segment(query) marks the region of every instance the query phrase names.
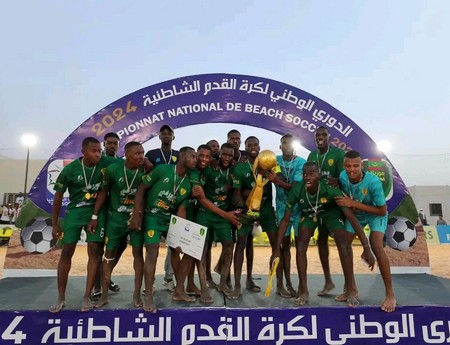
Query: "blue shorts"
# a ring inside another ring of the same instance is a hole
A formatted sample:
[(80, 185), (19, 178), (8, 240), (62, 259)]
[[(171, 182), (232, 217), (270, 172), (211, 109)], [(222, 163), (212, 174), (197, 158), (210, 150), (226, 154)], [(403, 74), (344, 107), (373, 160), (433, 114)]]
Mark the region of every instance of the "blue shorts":
[[(375, 231), (380, 232), (384, 234), (386, 230), (387, 224), (388, 216), (387, 214), (383, 216), (372, 215), (368, 215), (365, 217), (356, 217), (359, 222), (362, 228), (363, 228), (367, 225), (369, 226), (370, 230), (371, 231)], [(354, 229), (353, 228), (348, 220), (345, 220), (345, 227), (346, 231), (351, 233), (355, 233)]]

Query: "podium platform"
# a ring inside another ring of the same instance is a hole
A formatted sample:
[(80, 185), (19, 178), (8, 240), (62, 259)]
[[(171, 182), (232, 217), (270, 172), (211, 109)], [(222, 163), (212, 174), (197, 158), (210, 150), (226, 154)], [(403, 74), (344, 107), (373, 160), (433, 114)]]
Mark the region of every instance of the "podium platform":
[[(309, 275), (310, 301), (302, 307), (294, 306), (293, 299), (284, 299), (272, 292), (270, 298), (263, 297), (267, 276), (255, 276), (255, 282), (262, 287), (262, 292), (256, 293), (243, 289), (241, 297), (237, 300), (229, 300), (215, 290), (210, 290), (215, 303), (205, 304), (198, 300), (194, 303), (172, 302), (170, 291), (164, 290), (162, 276), (157, 276), (155, 283), (155, 302), (159, 309), (154, 315), (132, 307), (133, 276), (114, 276), (114, 280), (122, 289), (117, 293), (110, 293), (109, 304), (98, 310), (79, 312), (85, 284), (85, 277), (70, 277), (68, 282), (66, 308), (56, 315), (48, 312), (47, 308), (57, 300), (56, 277), (20, 278), (7, 278), (0, 280), (0, 344), (67, 344), (90, 343), (129, 344), (150, 343), (161, 344), (169, 342), (173, 344), (225, 344), (229, 342), (237, 344), (296, 344), (300, 343), (317, 344), (382, 344), (386, 343), (407, 344), (446, 343), (450, 342), (450, 279), (424, 274), (393, 275), (393, 283), (398, 302), (397, 310), (393, 313), (382, 312), (379, 307), (384, 295), (384, 286), (380, 275), (356, 275), (361, 305), (351, 309), (333, 298), (342, 291), (343, 275), (332, 276), (337, 288), (327, 297), (316, 296), (323, 284), (323, 275)], [(293, 277), (294, 287), (299, 281)]]

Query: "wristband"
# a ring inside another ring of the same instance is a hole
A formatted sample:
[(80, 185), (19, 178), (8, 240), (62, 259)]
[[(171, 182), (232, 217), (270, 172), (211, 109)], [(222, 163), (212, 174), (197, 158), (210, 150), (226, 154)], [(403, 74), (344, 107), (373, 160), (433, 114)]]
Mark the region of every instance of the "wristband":
[(92, 220), (97, 220), (98, 219), (98, 215), (94, 215), (94, 213), (91, 217)]

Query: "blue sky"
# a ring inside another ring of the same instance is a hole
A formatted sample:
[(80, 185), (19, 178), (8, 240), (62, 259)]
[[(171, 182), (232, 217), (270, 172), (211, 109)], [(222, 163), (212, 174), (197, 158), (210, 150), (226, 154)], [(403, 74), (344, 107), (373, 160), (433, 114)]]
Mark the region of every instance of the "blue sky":
[[(26, 152), (20, 141), (21, 134), (31, 132), (38, 136), (40, 144), (31, 151), (31, 158), (48, 158), (72, 131), (93, 114), (113, 101), (138, 89), (170, 79), (188, 75), (220, 72), (253, 75), (278, 80), (302, 89), (328, 102), (353, 120), (376, 141), (387, 139), (394, 145), (388, 156), (407, 185), (424, 185), (449, 184), (450, 158), (450, 141), (447, 134), (450, 129), (450, 71), (449, 67), (450, 1), (243, 1), (81, 1), (11, 1), (3, 4), (0, 25), (3, 49), (0, 58), (0, 109), (2, 116), (0, 127), (0, 155), (24, 159)], [(179, 129), (175, 146), (196, 145), (211, 138), (211, 126), (206, 125), (196, 128), (194, 137), (192, 128)], [(252, 134), (260, 135), (262, 148), (277, 149), (279, 135), (240, 126), (244, 136)], [(228, 126), (217, 130), (216, 138), (223, 142)], [(159, 142), (152, 140), (145, 144), (147, 148), (159, 146)]]

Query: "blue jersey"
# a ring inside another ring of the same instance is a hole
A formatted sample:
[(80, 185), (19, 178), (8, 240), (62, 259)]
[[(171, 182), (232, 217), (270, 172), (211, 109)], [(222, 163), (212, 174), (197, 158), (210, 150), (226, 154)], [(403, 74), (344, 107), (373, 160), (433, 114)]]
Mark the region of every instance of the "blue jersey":
[[(383, 187), (379, 178), (375, 175), (369, 172), (363, 172), (364, 175), (361, 181), (357, 183), (351, 183), (345, 170), (340, 173), (339, 179), (341, 187), (345, 194), (354, 200), (367, 205), (378, 207), (385, 205), (386, 203)], [(355, 214), (358, 220), (370, 218), (375, 215), (358, 210)]]
[[(291, 184), (300, 182), (303, 178), (303, 166), (306, 160), (300, 157), (296, 156), (291, 160), (284, 161), (281, 155), (277, 157), (277, 173), (282, 173), (277, 175), (285, 180), (284, 181)], [(276, 208), (277, 218), (279, 222), (282, 220), (286, 207), (286, 203), (289, 192), (276, 184)], [(291, 221), (295, 221), (295, 217), (299, 217), (299, 210), (297, 205), (292, 214)]]

